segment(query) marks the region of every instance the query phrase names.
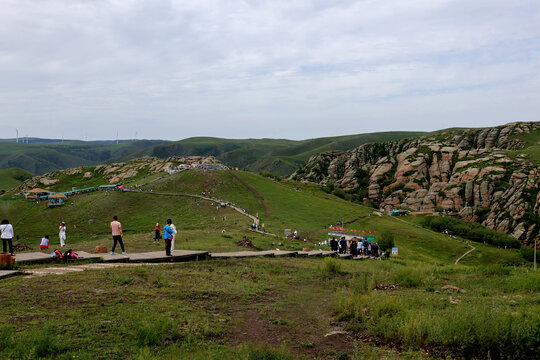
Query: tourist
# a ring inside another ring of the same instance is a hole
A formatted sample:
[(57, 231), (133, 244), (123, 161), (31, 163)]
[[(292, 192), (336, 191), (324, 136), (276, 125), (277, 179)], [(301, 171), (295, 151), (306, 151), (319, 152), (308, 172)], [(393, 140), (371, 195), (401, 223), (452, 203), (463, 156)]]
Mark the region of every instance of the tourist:
[(369, 243), (366, 239), (363, 241), (364, 255), (365, 256), (369, 255), (368, 254)]
[(347, 250), (347, 242), (345, 236), (343, 236), (340, 241), (340, 251), (338, 251), (342, 254), (346, 254)]
[(2, 240), (3, 246), (3, 253), (7, 252), (7, 247), (6, 242), (9, 246), (9, 251), (13, 256), (13, 247), (12, 240), (14, 236), (14, 232), (13, 227), (6, 218), (5, 220), (2, 220), (2, 224), (0, 226), (0, 236)]
[(331, 250), (334, 251), (338, 251), (338, 242), (335, 238), (334, 236), (330, 241)]
[(371, 252), (372, 255), (376, 257), (380, 256), (379, 255), (379, 247), (377, 243), (375, 241), (372, 245)]
[(353, 238), (350, 244), (349, 249), (350, 247), (350, 252), (353, 257), (356, 257), (357, 255), (357, 243), (356, 238)]
[(170, 226), (173, 231), (172, 239), (171, 244), (171, 251), (174, 251), (175, 241), (176, 236), (177, 232), (177, 229), (175, 225), (171, 223)]
[(48, 249), (49, 247), (49, 236), (47, 235), (41, 239), (40, 248), (41, 249)]
[(160, 244), (159, 243), (159, 242), (161, 238), (161, 228), (159, 224), (160, 223), (156, 223), (155, 228), (154, 243)]
[(113, 220), (110, 224), (110, 225), (112, 232), (113, 241), (114, 241), (111, 253), (109, 254), (114, 255), (115, 255), (115, 250), (118, 242), (120, 244), (123, 256), (128, 254), (125, 250), (123, 240), (123, 233), (121, 224), (118, 220), (117, 216), (113, 216)]
[(171, 244), (173, 236), (173, 230), (170, 225), (171, 225), (173, 220), (169, 219), (167, 221), (167, 225), (163, 228), (164, 232), (164, 236), (166, 256), (172, 256), (171, 251)]
[(364, 247), (363, 242), (364, 241), (360, 240), (358, 242), (358, 247), (359, 255), (363, 255), (364, 253)]
[(60, 246), (63, 247), (65, 246), (66, 234), (66, 229), (65, 222), (62, 221), (59, 227), (59, 232)]

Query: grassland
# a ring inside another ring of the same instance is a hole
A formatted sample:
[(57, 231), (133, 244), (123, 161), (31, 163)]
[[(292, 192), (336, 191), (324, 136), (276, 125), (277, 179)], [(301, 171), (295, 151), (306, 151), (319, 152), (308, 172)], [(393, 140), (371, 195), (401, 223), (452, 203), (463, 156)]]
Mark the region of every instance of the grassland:
[(33, 176), (32, 174), (24, 170), (16, 168), (10, 168), (6, 169), (0, 169), (0, 191), (7, 191), (21, 184), (25, 180)]
[[(153, 193), (99, 192), (70, 198), (66, 207), (53, 209), (22, 201), (0, 201), (0, 217), (9, 217), (23, 241), (35, 247), (43, 233), (55, 234), (60, 219), (68, 223), (68, 244), (76, 250), (92, 250), (96, 244), (110, 245), (108, 222), (113, 214), (117, 214), (125, 227), (127, 252), (162, 249), (151, 242), (153, 225), (171, 216), (180, 230), (176, 248), (218, 251), (245, 250), (235, 243), (247, 235), (258, 249), (283, 249), (318, 248), (317, 242), (326, 238), (327, 226), (343, 219), (347, 228), (376, 232), (392, 231), (400, 254), (384, 261), (359, 261), (288, 258), (237, 260), (213, 260), (204, 262), (115, 268), (41, 277), (21, 277), (2, 280), (0, 320), (0, 358), (113, 359), (290, 359), (294, 358), (343, 359), (518, 358), (531, 359), (540, 351), (540, 278), (520, 256), (518, 251), (475, 243), (476, 250), (455, 265), (455, 260), (470, 248), (464, 238), (456, 240), (420, 227), (416, 217), (394, 218), (376, 215), (373, 209), (349, 203), (308, 184), (277, 182), (249, 172), (196, 170), (171, 175), (146, 186)], [(246, 231), (251, 220), (229, 208), (219, 209), (215, 203), (185, 197), (158, 195), (157, 192), (199, 194), (203, 191), (259, 214), (268, 231), (281, 234), (284, 228), (298, 229), (307, 242), (282, 239)], [(444, 290), (445, 285), (454, 285), (458, 290)]]
[(0, 142), (0, 168), (10, 168), (15, 167), (20, 168), (35, 174), (41, 174), (56, 170), (80, 166), (86, 166), (99, 163), (131, 153), (152, 146), (161, 141), (140, 140), (142, 141), (132, 141), (122, 142), (116, 145), (89, 142), (73, 141), (69, 141), (53, 143), (31, 143), (27, 144), (7, 142)]

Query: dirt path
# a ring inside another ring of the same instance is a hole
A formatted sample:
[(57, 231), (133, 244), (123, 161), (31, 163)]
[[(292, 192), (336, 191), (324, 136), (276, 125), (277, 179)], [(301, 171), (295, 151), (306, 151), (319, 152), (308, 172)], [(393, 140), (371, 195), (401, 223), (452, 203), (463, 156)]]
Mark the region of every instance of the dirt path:
[(467, 245), (473, 248), (465, 253), (455, 261), (455, 264), (458, 264), (459, 261), (466, 256), (472, 252), (472, 251), (476, 250), (476, 248), (469, 244)]
[(266, 218), (274, 220), (271, 214), (268, 206), (263, 196), (253, 187), (238, 176), (233, 172), (229, 170), (229, 174), (230, 174), (240, 183), (253, 193), (261, 203), (263, 207), (265, 214)]

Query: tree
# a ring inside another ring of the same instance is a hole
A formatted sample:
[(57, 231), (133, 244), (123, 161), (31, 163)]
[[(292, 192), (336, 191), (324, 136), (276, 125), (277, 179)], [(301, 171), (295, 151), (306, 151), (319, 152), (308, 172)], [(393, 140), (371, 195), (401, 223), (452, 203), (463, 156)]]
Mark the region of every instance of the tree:
[(394, 247), (394, 236), (392, 232), (388, 231), (384, 231), (381, 235), (379, 240), (378, 242), (380, 250), (384, 252), (388, 255), (393, 247)]

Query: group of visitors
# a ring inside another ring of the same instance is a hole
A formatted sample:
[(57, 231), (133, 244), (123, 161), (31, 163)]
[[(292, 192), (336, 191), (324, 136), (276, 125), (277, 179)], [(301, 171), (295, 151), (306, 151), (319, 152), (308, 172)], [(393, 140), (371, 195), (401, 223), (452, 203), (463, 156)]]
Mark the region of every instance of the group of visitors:
[[(110, 254), (115, 256), (115, 251), (118, 244), (120, 245), (123, 255), (128, 255), (124, 247), (122, 226), (117, 216), (113, 216), (113, 220), (110, 224), (111, 232), (113, 240), (113, 245)], [(3, 248), (3, 252), (14, 253), (12, 240), (14, 237), (14, 230), (8, 219), (3, 219), (0, 228), (0, 237), (2, 240)], [(173, 224), (171, 219), (167, 219), (167, 223), (163, 228), (163, 238), (165, 242), (165, 250), (167, 256), (172, 256), (172, 252), (174, 249), (174, 243), (177, 232), (176, 226)], [(59, 240), (61, 248), (65, 246), (66, 236), (66, 225), (64, 221), (62, 221), (59, 227)], [(45, 235), (40, 242), (40, 249), (44, 250), (50, 248), (50, 240), (49, 235)], [(154, 242), (159, 244), (159, 240), (161, 239), (161, 228), (158, 222), (155, 227), (155, 231)]]
[[(174, 249), (174, 245), (175, 239), (177, 232), (176, 226), (173, 224), (171, 219), (168, 219), (165, 227), (163, 227), (163, 238), (165, 242), (166, 248), (166, 255), (171, 257), (171, 253)], [(154, 235), (154, 244), (159, 244), (161, 237), (162, 237), (161, 232), (161, 228), (159, 223), (156, 223)]]
[(370, 243), (369, 241), (360, 239), (355, 237), (350, 240), (346, 240), (345, 235), (338, 241), (334, 236), (330, 241), (330, 246), (332, 251), (338, 251), (339, 254), (345, 254), (350, 253), (353, 257), (360, 256), (372, 256), (379, 257), (379, 247), (376, 242)]
[[(66, 235), (66, 226), (64, 221), (63, 220), (59, 226), (59, 242), (61, 247), (65, 247)], [(50, 243), (49, 235), (45, 235), (41, 240), (40, 245), (40, 249), (45, 250), (45, 249), (49, 249)]]

